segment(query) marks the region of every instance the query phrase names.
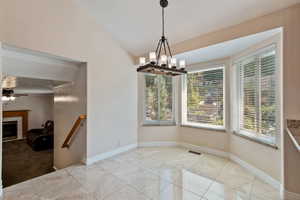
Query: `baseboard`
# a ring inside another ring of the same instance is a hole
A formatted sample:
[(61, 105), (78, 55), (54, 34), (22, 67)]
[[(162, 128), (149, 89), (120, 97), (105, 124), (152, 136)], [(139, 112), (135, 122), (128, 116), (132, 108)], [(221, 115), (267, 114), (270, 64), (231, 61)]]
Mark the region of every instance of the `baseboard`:
[(215, 155), (226, 158), (229, 158), (229, 154), (230, 153), (219, 150), (214, 149), (207, 147), (200, 146), (186, 143), (180, 143), (180, 146), (187, 148), (194, 151), (201, 152), (202, 152)]
[(295, 193), (287, 191), (288, 190), (283, 190), (282, 194), (283, 198), (281, 199), (288, 200), (300, 200), (300, 195), (299, 193)]
[(279, 190), (281, 189), (281, 183), (277, 180), (272, 177), (263, 171), (257, 168), (245, 161), (241, 159), (233, 154), (230, 154), (230, 160), (231, 160), (237, 163), (241, 166), (243, 167), (260, 179), (269, 184), (275, 188)]
[(179, 143), (172, 141), (168, 141), (164, 142), (143, 142), (138, 144), (138, 147), (168, 147), (179, 146)]
[(118, 148), (112, 151), (107, 152), (99, 154), (100, 155), (93, 156), (86, 159), (85, 159), (84, 163), (87, 165), (90, 165), (94, 163), (111, 157), (119, 154), (130, 150), (136, 148), (137, 148), (137, 144), (135, 143), (136, 144), (132, 144)]
[(56, 171), (59, 169), (55, 166), (53, 166), (53, 169)]

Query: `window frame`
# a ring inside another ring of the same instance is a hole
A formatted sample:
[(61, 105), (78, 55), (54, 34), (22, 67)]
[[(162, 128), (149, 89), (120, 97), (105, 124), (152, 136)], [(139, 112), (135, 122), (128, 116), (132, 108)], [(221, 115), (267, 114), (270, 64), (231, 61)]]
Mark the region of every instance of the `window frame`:
[(221, 69), (223, 69), (223, 126), (200, 123), (188, 122), (187, 119), (187, 75), (183, 75), (181, 78), (181, 126), (184, 127), (188, 127), (204, 129), (218, 131), (226, 131), (227, 117), (227, 102), (226, 100), (227, 96), (226, 91), (227, 93), (227, 72), (226, 68), (227, 64), (224, 60), (224, 62), (211, 62), (204, 65), (200, 65), (193, 67), (188, 68), (188, 73), (195, 73), (214, 70)]
[[(146, 89), (145, 80), (146, 75), (157, 76), (157, 75), (145, 73), (142, 73), (142, 79), (143, 97), (143, 122), (142, 126), (176, 126), (176, 119), (175, 115), (176, 109), (176, 94), (175, 96), (176, 88), (176, 82), (175, 78), (172, 77), (172, 119), (170, 120), (147, 120), (146, 117), (146, 108), (147, 106), (145, 94)], [(160, 84), (159, 86), (158, 85), (160, 91)], [(159, 100), (158, 101), (159, 103)]]
[[(274, 42), (264, 46), (242, 56), (238, 58), (233, 61), (233, 65), (236, 69), (236, 86), (237, 84), (236, 91), (236, 103), (238, 104), (237, 109), (235, 129), (233, 133), (242, 137), (244, 137), (262, 144), (278, 149), (278, 143), (280, 135), (281, 127), (281, 98), (280, 100), (281, 92), (281, 79), (280, 75), (281, 71), (279, 61), (279, 52), (277, 43)], [(240, 68), (239, 63), (252, 57), (257, 56), (261, 57), (259, 56), (270, 51), (275, 51), (275, 78), (279, 81), (277, 81), (275, 89), (276, 115), (276, 133), (274, 137), (270, 139), (270, 137), (265, 137), (261, 135), (255, 131), (248, 131), (240, 128), (241, 123), (240, 119), (241, 115), (241, 109), (242, 95), (241, 97), (242, 92), (240, 72)]]

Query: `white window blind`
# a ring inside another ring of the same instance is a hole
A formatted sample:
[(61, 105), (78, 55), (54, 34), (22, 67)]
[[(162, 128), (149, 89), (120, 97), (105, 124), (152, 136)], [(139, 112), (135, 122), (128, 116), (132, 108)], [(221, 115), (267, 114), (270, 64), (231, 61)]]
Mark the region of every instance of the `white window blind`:
[(224, 67), (219, 67), (217, 68), (195, 72), (188, 73), (186, 77), (186, 107), (185, 120), (184, 124), (191, 125), (216, 128), (224, 127)]
[(240, 77), (240, 100), (239, 104), (240, 110), (239, 128), (241, 133), (248, 134), (267, 140), (275, 144), (275, 140), (277, 128), (277, 115), (278, 107), (276, 99), (276, 86), (276, 52), (273, 48), (241, 60), (237, 63), (240, 71), (239, 75)]
[(172, 77), (168, 76), (160, 75), (156, 75), (146, 74), (145, 77), (145, 114), (144, 118), (146, 123), (155, 123), (174, 122), (173, 101), (173, 82)]

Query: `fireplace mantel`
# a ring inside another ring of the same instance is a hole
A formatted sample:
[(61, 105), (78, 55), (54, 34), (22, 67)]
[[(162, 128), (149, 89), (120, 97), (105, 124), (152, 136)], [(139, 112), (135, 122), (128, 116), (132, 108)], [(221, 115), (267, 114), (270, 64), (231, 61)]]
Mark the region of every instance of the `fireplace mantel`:
[(28, 129), (28, 112), (31, 110), (12, 110), (10, 111), (3, 111), (3, 118), (16, 117), (22, 117), (22, 128), (23, 136), (25, 139)]

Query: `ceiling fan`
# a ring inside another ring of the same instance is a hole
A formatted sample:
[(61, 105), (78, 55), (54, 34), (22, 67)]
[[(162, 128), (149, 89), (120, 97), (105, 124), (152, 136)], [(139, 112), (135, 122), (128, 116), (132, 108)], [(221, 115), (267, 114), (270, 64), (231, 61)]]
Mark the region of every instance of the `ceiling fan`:
[(4, 78), (2, 80), (2, 101), (5, 102), (13, 101), (17, 98), (16, 97), (24, 96), (28, 96), (29, 95), (23, 94), (16, 94), (15, 95), (14, 90), (17, 86), (17, 78), (12, 76), (4, 76)]

